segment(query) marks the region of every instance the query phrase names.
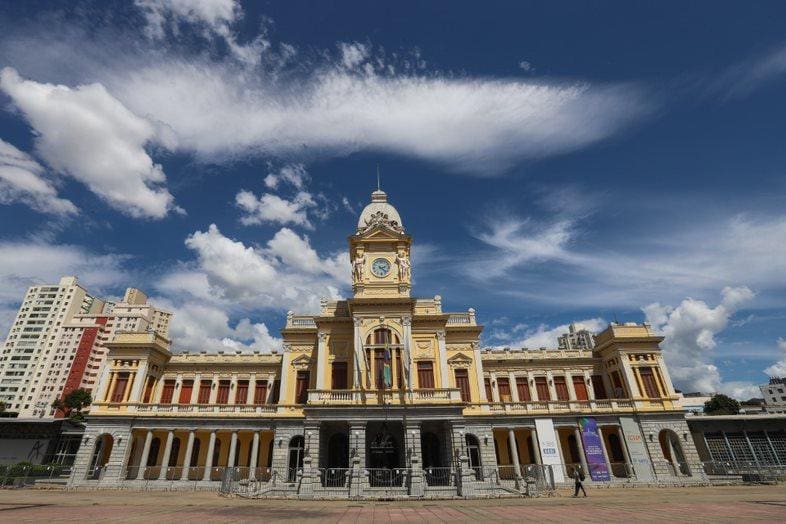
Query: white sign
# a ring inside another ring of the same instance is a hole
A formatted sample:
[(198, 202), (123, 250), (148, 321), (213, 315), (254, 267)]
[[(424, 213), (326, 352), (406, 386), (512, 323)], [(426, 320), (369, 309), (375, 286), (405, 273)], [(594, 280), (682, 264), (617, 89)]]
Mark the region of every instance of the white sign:
[(552, 419), (535, 419), (536, 430), (543, 464), (552, 466), (553, 473), (555, 482), (564, 482), (564, 478), (563, 471), (561, 466), (562, 462), (559, 443), (555, 430)]
[(637, 480), (648, 481), (653, 481), (655, 480), (646, 446), (638, 424), (632, 417), (620, 417), (620, 422), (634, 471)]

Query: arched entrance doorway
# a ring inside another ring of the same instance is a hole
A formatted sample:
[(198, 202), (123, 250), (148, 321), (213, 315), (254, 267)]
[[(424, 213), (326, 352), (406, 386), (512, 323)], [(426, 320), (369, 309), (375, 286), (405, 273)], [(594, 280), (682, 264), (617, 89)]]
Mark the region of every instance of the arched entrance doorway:
[(676, 433), (672, 430), (664, 429), (659, 433), (659, 440), (663, 456), (671, 465), (672, 473), (676, 476), (681, 475), (692, 476), (684, 455), (682, 446)]
[(482, 480), (482, 467), (479, 442), (476, 436), (468, 433), (465, 437), (469, 467), (473, 470), (476, 480)]
[(335, 433), (328, 439), (328, 452), (326, 468), (322, 471), (322, 486), (337, 487), (345, 486), (349, 465), (349, 441), (347, 433)]
[(369, 453), (368, 462), (370, 466), (369, 473), (370, 486), (400, 486), (403, 482), (403, 472), (398, 468), (399, 458), (399, 445), (397, 439), (391, 434), (384, 422), (379, 431), (374, 437), (369, 444), (368, 453)]
[(290, 440), (289, 448), (287, 477), (287, 482), (296, 482), (298, 471), (301, 471), (303, 467), (304, 449), (304, 437), (301, 435), (297, 435)]
[(109, 460), (115, 439), (109, 434), (102, 434), (97, 437), (87, 476), (88, 479), (99, 480), (104, 469)]

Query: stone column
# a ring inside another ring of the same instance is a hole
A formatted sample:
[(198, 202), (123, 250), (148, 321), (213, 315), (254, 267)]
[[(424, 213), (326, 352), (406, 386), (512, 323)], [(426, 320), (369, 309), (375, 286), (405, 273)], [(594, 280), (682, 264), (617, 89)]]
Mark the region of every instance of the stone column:
[(535, 463), (542, 466), (542, 459), (540, 451), (539, 443), (537, 437), (536, 429), (530, 429), (530, 438), (534, 455)]
[(255, 470), (257, 466), (258, 462), (259, 445), (260, 437), (259, 432), (255, 430), (253, 433), (252, 447), (251, 450), (251, 456), (249, 464), (249, 479), (254, 481), (255, 477)]
[(511, 398), (513, 402), (519, 402), (520, 400), (518, 393), (517, 383), (517, 379), (514, 372), (509, 372), (508, 377), (509, 375), (509, 381), (511, 393)]
[(211, 478), (211, 472), (213, 465), (213, 455), (215, 447), (216, 435), (217, 430), (212, 430), (210, 434), (209, 442), (205, 462), (205, 470), (203, 476), (203, 481), (209, 481)]
[(410, 422), (405, 424), (405, 444), (407, 447), (407, 453), (409, 457), (408, 465), (410, 469), (409, 490), (410, 496), (419, 497), (423, 495), (425, 484), (423, 476), (422, 463), (421, 436), (421, 427), (419, 422), (414, 423)]
[(584, 373), (584, 380), (585, 386), (587, 390), (588, 398), (591, 402), (595, 400), (594, 385), (591, 379), (590, 373), (586, 370)]
[(229, 453), (227, 460), (227, 467), (231, 468), (235, 466), (235, 458), (238, 440), (238, 431), (232, 431), (231, 436), (230, 442)]
[(183, 463), (183, 470), (181, 474), (181, 480), (189, 480), (189, 470), (191, 466), (191, 456), (193, 452), (193, 446), (195, 438), (195, 430), (190, 430), (185, 451)]
[(147, 377), (148, 362), (145, 360), (139, 365), (134, 379), (131, 393), (129, 398), (130, 402), (141, 402), (144, 389), (144, 385), (146, 381)]
[(577, 425), (574, 429), (574, 436), (576, 440), (581, 466), (587, 478), (592, 478), (589, 475), (589, 469), (587, 464), (586, 457), (579, 427)]
[(174, 430), (169, 430), (167, 434), (167, 438), (165, 446), (164, 454), (162, 460), (158, 480), (166, 480), (166, 475), (171, 454), (171, 450), (173, 442), (174, 436)]
[(518, 447), (516, 438), (514, 428), (508, 428), (508, 444), (510, 451), (511, 456), (513, 460), (514, 470), (516, 481), (517, 489), (521, 489), (521, 477), (522, 479), (521, 469), (518, 452)]
[(211, 384), (211, 389), (209, 399), (209, 404), (215, 404), (216, 402), (218, 390), (219, 379), (218, 375), (214, 373), (212, 377)]
[(247, 395), (246, 402), (247, 405), (250, 405), (254, 404), (255, 393), (256, 389), (256, 374), (252, 373), (249, 378)]
[(491, 372), (490, 376), (492, 388), (492, 401), (496, 403), (500, 402), (500, 399), (496, 374), (497, 373)]
[(148, 459), (153, 436), (152, 430), (148, 430), (145, 439), (142, 455), (140, 459), (139, 467), (137, 472), (136, 479), (138, 480), (143, 478), (143, 474), (145, 470)]
[(487, 398), (484, 381), (484, 375), (480, 347), (477, 342), (473, 342), (473, 352), (477, 382), (479, 394), (480, 402), (486, 403), (490, 400)]
[(445, 330), (437, 331), (438, 345), (438, 355), (440, 367), (440, 387), (445, 388), (449, 387), (448, 365), (447, 361), (446, 338)]
[(327, 333), (323, 332), (319, 332), (318, 335), (317, 358), (316, 383), (316, 389), (321, 390), (326, 389), (326, 377), (325, 379), (328, 355), (327, 354)]
[(549, 390), (550, 400), (557, 400), (558, 397), (554, 383), (552, 371), (547, 371), (546, 375), (547, 385)]
[(675, 476), (680, 476), (680, 472), (679, 465), (671, 436), (671, 435), (667, 433), (666, 438), (668, 446), (669, 455), (670, 455), (673, 472)]
[(126, 383), (122, 399), (122, 403), (127, 403), (129, 399), (131, 392), (132, 388), (132, 384), (134, 383), (136, 376), (135, 372), (131, 373), (130, 371), (129, 375), (129, 379)]
[(100, 401), (108, 400), (109, 388), (111, 382), (113, 382), (114, 374), (110, 372), (111, 365), (111, 361), (108, 361), (104, 364), (95, 394), (95, 400)]
[(354, 363), (353, 370), (353, 389), (357, 390), (361, 388), (363, 371), (365, 368), (365, 360), (361, 330), (362, 324), (362, 319), (355, 317), (353, 319), (354, 329), (353, 346), (354, 344), (353, 359)]
[(568, 397), (570, 401), (578, 400), (575, 389), (573, 383), (573, 375), (569, 372), (565, 372), (565, 376), (566, 386), (568, 390)]
[(635, 476), (635, 471), (624, 434), (623, 434), (621, 426), (615, 425), (615, 429), (619, 438), (626, 462), (628, 464), (632, 471), (633, 476)]
[(195, 373), (194, 380), (190, 402), (192, 404), (197, 404), (199, 397), (199, 393), (201, 386), (201, 373)]
[(229, 397), (227, 403), (231, 405), (236, 404), (237, 386), (237, 373), (232, 373), (230, 381), (230, 388)]

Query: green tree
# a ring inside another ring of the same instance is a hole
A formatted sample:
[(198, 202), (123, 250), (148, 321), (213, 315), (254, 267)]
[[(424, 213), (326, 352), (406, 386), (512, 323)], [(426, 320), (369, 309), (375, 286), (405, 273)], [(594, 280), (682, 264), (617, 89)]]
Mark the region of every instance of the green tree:
[(52, 403), (52, 407), (63, 412), (68, 417), (75, 421), (84, 421), (83, 409), (92, 404), (92, 398), (90, 392), (82, 388), (70, 391), (63, 399), (57, 399)]
[(708, 415), (734, 415), (739, 413), (740, 409), (740, 405), (738, 401), (724, 394), (715, 394), (709, 401), (705, 402), (704, 409), (704, 413)]
[(4, 413), (6, 411), (6, 407), (7, 407), (5, 402), (1, 401), (0, 402), (0, 413)]

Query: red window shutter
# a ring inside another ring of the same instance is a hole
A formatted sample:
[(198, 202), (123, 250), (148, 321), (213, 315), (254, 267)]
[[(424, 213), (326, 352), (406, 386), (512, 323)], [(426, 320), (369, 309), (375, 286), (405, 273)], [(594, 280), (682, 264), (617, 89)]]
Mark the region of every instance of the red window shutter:
[(309, 371), (300, 371), (297, 373), (296, 386), (296, 398), (295, 402), (298, 404), (305, 404), (307, 401), (307, 393), (309, 382)]
[(194, 380), (183, 380), (179, 396), (179, 404), (190, 404), (193, 388)]
[(512, 399), (510, 385), (508, 377), (502, 377), (497, 379), (497, 383), (500, 400), (502, 402), (510, 402)]
[(244, 380), (245, 381), (238, 381), (237, 386), (237, 390), (235, 398), (235, 404), (246, 404), (248, 394), (249, 382)]
[(646, 396), (650, 398), (659, 398), (660, 396), (655, 380), (653, 373), (651, 368), (647, 367), (642, 367), (639, 371), (644, 387)]
[(151, 400), (155, 383), (155, 378), (151, 376), (148, 376), (144, 394), (143, 399), (143, 403), (149, 403)]
[(586, 384), (583, 376), (573, 376), (572, 380), (577, 400), (588, 400), (588, 394)]
[(536, 391), (538, 396), (538, 400), (542, 401), (551, 400), (550, 393), (548, 386), (547, 381), (545, 377), (536, 377), (535, 379)]
[(258, 405), (266, 404), (267, 400), (267, 382), (257, 382), (256, 384), (254, 398), (254, 403)]
[(484, 386), (486, 394), (487, 401), (489, 402), (493, 402), (493, 396), (491, 382), (490, 378), (485, 378), (484, 381)]
[(427, 361), (417, 363), (418, 373), (418, 387), (421, 389), (434, 389), (434, 381), (433, 366), (432, 362), (428, 361)]
[(219, 382), (217, 397), (215, 402), (218, 404), (226, 404), (228, 403), (230, 387), (230, 381), (226, 380), (223, 380)]
[(467, 369), (455, 369), (455, 379), (457, 388), (460, 390), (461, 396), (462, 401), (467, 402), (471, 402), (471, 394), (468, 373)]
[(171, 404), (172, 402), (175, 385), (175, 380), (166, 380), (163, 387), (161, 399), (160, 403), (167, 404)]
[(200, 386), (198, 398), (198, 404), (208, 404), (210, 401), (210, 397), (212, 382), (205, 380), (200, 381)]
[(111, 402), (122, 402), (127, 385), (128, 385), (129, 375), (128, 373), (120, 373), (115, 382), (114, 390), (111, 397)]
[(557, 399), (561, 401), (565, 401), (569, 400), (569, 393), (567, 387), (566, 380), (564, 376), (558, 376), (553, 378), (554, 383), (557, 396)]
[(279, 402), (280, 398), (280, 379), (275, 379), (273, 385), (273, 389), (272, 394), (271, 403), (276, 404)]
[(530, 401), (531, 399), (530, 391), (528, 385), (528, 381), (527, 377), (517, 377), (517, 389), (519, 401), (526, 402)]
[(347, 362), (333, 362), (331, 373), (331, 384), (333, 390), (343, 390), (347, 389), (347, 375), (348, 371)]

